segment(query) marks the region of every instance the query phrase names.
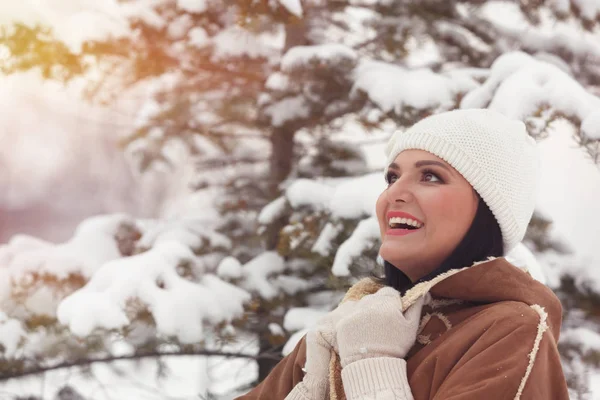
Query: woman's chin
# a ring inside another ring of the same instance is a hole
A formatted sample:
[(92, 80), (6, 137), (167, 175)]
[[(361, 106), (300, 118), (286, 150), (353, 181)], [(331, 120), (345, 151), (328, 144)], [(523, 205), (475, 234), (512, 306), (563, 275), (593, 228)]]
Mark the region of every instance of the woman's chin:
[(397, 243), (393, 243), (392, 241), (388, 241), (384, 240), (379, 252), (380, 256), (385, 260), (396, 266), (408, 263), (412, 260), (419, 259), (419, 251), (414, 246), (402, 246)]

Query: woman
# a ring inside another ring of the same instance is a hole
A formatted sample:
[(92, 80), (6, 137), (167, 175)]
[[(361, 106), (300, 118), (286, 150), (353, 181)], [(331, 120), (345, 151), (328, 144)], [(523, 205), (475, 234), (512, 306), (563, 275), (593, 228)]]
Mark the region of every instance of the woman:
[(569, 399), (557, 347), (562, 315), (561, 303), (550, 290), (501, 257), (522, 240), (534, 209), (538, 164), (534, 140), (528, 135), (522, 122), (510, 120), (492, 110), (458, 110), (430, 116), (405, 131), (395, 133), (387, 147), (388, 161), (385, 174), (388, 185), (377, 201), (376, 210), (382, 241), (380, 255), (385, 261), (385, 280), (364, 279), (352, 287), (339, 307), (325, 316), (261, 384), (241, 399), (433, 399), (437, 400), (496, 399)]

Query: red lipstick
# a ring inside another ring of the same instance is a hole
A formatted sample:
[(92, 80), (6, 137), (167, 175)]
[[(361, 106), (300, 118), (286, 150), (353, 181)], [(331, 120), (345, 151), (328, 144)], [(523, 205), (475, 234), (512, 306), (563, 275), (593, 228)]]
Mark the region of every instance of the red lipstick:
[(399, 236), (403, 236), (412, 233), (416, 232), (421, 228), (413, 229), (407, 229), (395, 228), (393, 229), (389, 227), (389, 220), (392, 218), (408, 218), (416, 221), (423, 225), (423, 222), (418, 219), (410, 214), (405, 212), (397, 211), (388, 211), (386, 215), (386, 221), (388, 224), (388, 228), (386, 231), (386, 235)]
[(409, 218), (414, 220), (422, 224), (423, 224), (423, 222), (417, 218), (412, 215), (405, 212), (399, 211), (388, 211), (386, 215), (387, 221), (391, 218), (395, 217), (400, 218)]

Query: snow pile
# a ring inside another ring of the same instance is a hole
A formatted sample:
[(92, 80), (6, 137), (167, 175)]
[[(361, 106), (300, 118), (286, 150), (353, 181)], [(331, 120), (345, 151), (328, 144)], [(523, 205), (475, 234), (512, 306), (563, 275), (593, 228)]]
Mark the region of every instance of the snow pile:
[(193, 46), (200, 48), (202, 48), (206, 46), (210, 43), (209, 39), (208, 34), (204, 28), (200, 27), (194, 27), (188, 33), (188, 37), (189, 39), (188, 43)]
[(489, 77), (482, 86), (469, 92), (463, 99), (460, 108), (483, 108), (488, 107), (496, 110), (510, 117), (523, 120), (534, 114), (543, 107), (550, 107), (555, 111), (580, 119), (582, 132), (590, 138), (600, 138), (600, 125), (596, 122), (600, 121), (600, 98), (590, 94), (574, 79), (556, 66), (536, 59), (522, 52), (512, 52), (500, 56), (492, 65)]
[(275, 323), (269, 323), (268, 327), (271, 334), (275, 336), (285, 336), (285, 333), (283, 329), (279, 324)]
[[(364, 217), (370, 217), (361, 221), (351, 236), (342, 243), (337, 251), (332, 269), (333, 274), (339, 276), (347, 276), (350, 272), (350, 266), (353, 260), (374, 244), (380, 237), (379, 227), (376, 218), (374, 217), (376, 200), (385, 188), (384, 178), (380, 172), (354, 178), (341, 178), (318, 181), (303, 179), (296, 180), (289, 186), (286, 192), (286, 198), (294, 208), (305, 206), (309, 206), (315, 210), (324, 210), (334, 219), (354, 219)], [(336, 238), (342, 226), (336, 227), (329, 222), (323, 229), (313, 247), (312, 251), (327, 256), (332, 248), (331, 241)]]
[(285, 263), (283, 258), (275, 252), (265, 252), (246, 263), (243, 267), (243, 274), (244, 278), (242, 284), (244, 288), (250, 291), (256, 292), (262, 297), (266, 299), (272, 299), (280, 293), (280, 289), (271, 279), (272, 275), (283, 272), (285, 268)]
[[(203, 264), (204, 258), (195, 255), (190, 248), (201, 242), (222, 249), (230, 245), (229, 240), (208, 230), (198, 218), (177, 218), (161, 220), (137, 220), (118, 214), (91, 218), (83, 222), (69, 241), (57, 245), (24, 235), (16, 236), (0, 249), (0, 290), (4, 314), (0, 312), (0, 343), (4, 348), (3, 357), (27, 354), (46, 357), (46, 352), (56, 339), (70, 341), (69, 335), (48, 330), (26, 331), (23, 322), (22, 307), (14, 307), (15, 300), (20, 301), (28, 312), (25, 317), (43, 314), (57, 318), (60, 324), (66, 325), (72, 334), (82, 337), (97, 333), (96, 329), (117, 329), (134, 327), (134, 333), (128, 331), (124, 340), (136, 339), (136, 335), (148, 333), (135, 330), (138, 313), (147, 311), (152, 317), (159, 340), (175, 338), (184, 344), (212, 343), (212, 331), (206, 328), (231, 321), (243, 315), (244, 305), (251, 297), (248, 292), (232, 285), (207, 272)], [(190, 363), (187, 359), (162, 360), (170, 370), (167, 380), (159, 379), (157, 393), (186, 397), (205, 391), (212, 382), (221, 382), (221, 377), (214, 380), (207, 375), (206, 360), (195, 357)], [(142, 377), (145, 382), (156, 381), (156, 360), (141, 361), (135, 373), (131, 365), (124, 362), (120, 365), (126, 370), (120, 378), (109, 372), (110, 368), (100, 365), (94, 368), (96, 382), (111, 382), (111, 393), (120, 394), (126, 393), (136, 398), (145, 396), (127, 379)], [(110, 354), (117, 356), (130, 354), (135, 350), (130, 342), (114, 342), (114, 336), (104, 333), (105, 343)], [(235, 259), (225, 258), (219, 269), (230, 276), (241, 276), (241, 266)], [(34, 285), (32, 292), (24, 299), (16, 298), (14, 279), (20, 275), (25, 285)], [(18, 378), (2, 388), (14, 387), (18, 393), (27, 393), (32, 381)], [(84, 382), (86, 378), (72, 377), (81, 393), (90, 394)], [(177, 372), (186, 365), (196, 376), (192, 379)], [(136, 255), (125, 257), (119, 252), (126, 247)], [(74, 288), (70, 280), (73, 273), (81, 276), (74, 281), (80, 285)], [(234, 378), (230, 372), (222, 377), (230, 380)], [(153, 379), (145, 374), (154, 370)], [(175, 383), (183, 378), (184, 387)], [(56, 383), (67, 381), (63, 375)], [(254, 270), (248, 274), (256, 276), (258, 271)]]
[[(16, 236), (6, 245), (0, 247), (1, 278), (0, 299), (4, 307), (11, 307), (17, 299), (33, 314), (56, 315), (61, 323), (67, 325), (74, 334), (85, 337), (97, 329), (118, 329), (127, 326), (140, 310), (146, 308), (152, 315), (159, 334), (176, 338), (185, 343), (199, 342), (203, 337), (203, 321), (214, 324), (235, 319), (243, 313), (243, 304), (251, 297), (248, 293), (207, 273), (204, 258), (198, 257), (191, 251), (207, 245), (217, 249), (228, 249), (231, 245), (229, 239), (205, 228), (203, 219), (181, 218), (160, 221), (144, 220), (136, 221), (126, 216), (118, 214), (91, 218), (83, 222), (69, 241), (56, 245), (26, 236)], [(239, 276), (241, 267), (229, 261), (221, 263), (220, 271), (230, 277)], [(122, 259), (121, 249), (130, 253), (145, 251)], [(249, 280), (260, 286), (260, 279)], [(73, 276), (81, 276), (73, 281)], [(255, 271), (249, 275), (257, 276)]]
[(287, 268), (293, 269), (293, 265), (287, 266), (285, 260), (276, 252), (270, 250), (259, 255), (242, 266), (238, 260), (232, 257), (226, 257), (220, 263), (217, 270), (217, 274), (224, 279), (235, 280), (237, 285), (251, 293), (256, 294), (265, 299), (270, 300), (282, 295), (294, 295), (300, 292), (308, 290), (311, 285), (311, 280), (284, 274)]
[(274, 72), (276, 73), (271, 74), (265, 83), (265, 87), (270, 90), (277, 91), (277, 90), (282, 91), (286, 90), (290, 84), (290, 79), (288, 75), (283, 74), (279, 72)]
[(282, 350), (282, 355), (286, 356), (293, 351), (299, 341), (304, 337), (311, 327), (312, 327), (317, 323), (318, 319), (327, 313), (327, 311), (320, 311), (313, 308), (291, 308), (286, 314), (284, 318), (284, 328), (289, 331), (294, 332), (290, 337)]
[(287, 205), (286, 197), (279, 197), (273, 201), (263, 208), (258, 217), (258, 222), (264, 225), (269, 224), (273, 222), (282, 216), (284, 212)]
[(560, 341), (565, 342), (576, 343), (582, 346), (582, 350), (585, 352), (592, 351), (600, 352), (600, 333), (596, 332), (584, 327), (578, 327), (569, 329), (561, 333)]
[(585, 19), (592, 21), (597, 19), (600, 15), (600, 0), (572, 0), (573, 4), (577, 7), (581, 16)]
[(265, 115), (271, 117), (271, 124), (275, 127), (283, 126), (287, 122), (308, 117), (310, 114), (311, 109), (304, 96), (295, 96), (293, 97), (288, 97), (278, 101), (268, 106), (264, 111)]
[(567, 15), (571, 12), (571, 4), (576, 7), (580, 14), (583, 18), (591, 21), (595, 20), (600, 13), (600, 1), (596, 0), (551, 0), (550, 3), (551, 6), (557, 13)]
[(325, 45), (301, 46), (296, 46), (287, 51), (281, 61), (281, 69), (285, 72), (290, 72), (295, 69), (303, 67), (313, 63), (336, 65), (344, 61), (351, 62), (355, 62), (358, 56), (354, 50), (346, 46), (339, 44), (323, 44)]
[(284, 328), (288, 331), (296, 331), (314, 326), (319, 319), (327, 313), (326, 311), (317, 310), (313, 308), (303, 307), (299, 307), (295, 308), (291, 308), (285, 315), (283, 324)]
[[(564, 52), (569, 55), (581, 59), (597, 60), (600, 55), (600, 43), (597, 38), (597, 32), (593, 30), (589, 31), (583, 30), (571, 20), (563, 22), (557, 21), (555, 16), (549, 10), (539, 9), (540, 23), (532, 26), (521, 11), (518, 3), (511, 3), (504, 1), (484, 2), (479, 9), (479, 14), (485, 21), (498, 30), (501, 34), (518, 42), (522, 47), (533, 52), (538, 51), (559, 54)], [(566, 9), (569, 0), (554, 0), (555, 4), (559, 2), (564, 6), (560, 7)], [(598, 4), (598, 0), (576, 0), (572, 2), (584, 2)], [(593, 4), (589, 9), (597, 7)]]
[(386, 186), (382, 171), (350, 179), (343, 180), (341, 184), (337, 186), (329, 204), (329, 209), (333, 216), (340, 218), (358, 218), (362, 216), (369, 216), (375, 214), (375, 206), (377, 199)]
[(182, 217), (148, 222), (149, 225), (137, 245), (141, 248), (150, 248), (162, 242), (176, 241), (190, 248), (199, 250), (205, 245), (215, 248), (231, 249), (231, 240), (227, 237), (212, 230), (205, 227), (210, 224), (202, 218), (196, 218)]
[(311, 251), (319, 254), (323, 256), (329, 255), (332, 249), (331, 243), (337, 236), (341, 232), (342, 228), (342, 224), (336, 225), (329, 222), (325, 226), (322, 230), (318, 238), (315, 242), (311, 250)]
[(274, 279), (274, 283), (280, 288), (280, 291), (289, 296), (293, 296), (299, 293), (305, 292), (310, 289), (311, 286), (313, 286), (310, 279), (306, 279), (282, 274), (278, 276)]
[(281, 5), (286, 8), (289, 12), (298, 17), (302, 17), (303, 13), (302, 6), (300, 0), (278, 0)]
[(385, 112), (393, 111), (399, 115), (407, 107), (419, 109), (448, 109), (453, 108), (456, 96), (473, 89), (479, 85), (466, 74), (461, 74), (457, 70), (451, 76), (435, 73), (428, 69), (409, 70), (389, 63), (369, 60), (363, 60), (355, 69), (355, 80), (353, 90), (365, 92), (373, 102)]
[(113, 329), (122, 328), (131, 322), (127, 310), (133, 300), (138, 300), (153, 316), (159, 334), (176, 337), (183, 343), (199, 342), (203, 337), (203, 321), (214, 323), (229, 321), (243, 313), (243, 303), (249, 299), (249, 294), (211, 275), (205, 275), (196, 283), (178, 275), (177, 268), (182, 262), (193, 262), (194, 254), (184, 245), (175, 241), (162, 241), (146, 252), (127, 258), (119, 259), (106, 263), (92, 278), (86, 286), (65, 299), (59, 306), (57, 313), (60, 322), (68, 326), (73, 333), (80, 336), (89, 335), (95, 328)]
[[(23, 235), (14, 236), (9, 243), (0, 246), (0, 275), (2, 275), (2, 281), (9, 282), (24, 283), (33, 279), (31, 275), (49, 275), (61, 280), (66, 279), (73, 274), (79, 274), (86, 278), (91, 277), (104, 263), (121, 257), (116, 238), (116, 234), (121, 226), (132, 223), (132, 219), (120, 214), (100, 216), (87, 219), (78, 226), (73, 237), (67, 242), (60, 244), (54, 244)], [(11, 294), (2, 290), (1, 297), (5, 298)]]
[(123, 214), (115, 214), (113, 215), (105, 215), (89, 218), (81, 223), (75, 231), (73, 238), (58, 247), (63, 249), (65, 254), (69, 253), (74, 255), (81, 259), (85, 258), (88, 269), (82, 271), (87, 278), (94, 273), (100, 265), (121, 256), (116, 240), (116, 236), (120, 228), (125, 225), (134, 225), (134, 221), (129, 217)]
[(25, 338), (26, 333), (22, 326), (21, 322), (19, 320), (8, 318), (4, 312), (0, 311), (0, 344), (4, 350), (0, 353), (3, 357), (8, 359), (13, 357), (17, 350), (19, 343)]
[(379, 225), (376, 217), (373, 217), (360, 221), (358, 225), (349, 238), (341, 244), (336, 254), (332, 268), (332, 273), (337, 276), (348, 276), (350, 273), (350, 267), (354, 259), (374, 245), (380, 238), (380, 234)]
[(441, 36), (448, 38), (466, 47), (471, 47), (474, 51), (482, 53), (488, 53), (492, 51), (492, 47), (478, 36), (468, 29), (464, 27), (451, 23), (447, 22), (443, 20), (439, 20), (434, 23), (435, 28)]
[(305, 206), (310, 206), (315, 209), (329, 211), (334, 218), (356, 218), (374, 214), (376, 200), (385, 187), (385, 182), (381, 173), (375, 173), (356, 178), (347, 178), (331, 179), (320, 181), (305, 179), (298, 179), (289, 186), (286, 192), (286, 197), (293, 208)]
[(334, 192), (334, 190), (327, 184), (307, 179), (297, 179), (290, 185), (286, 191), (286, 197), (293, 208), (296, 208), (304, 206), (310, 206), (318, 210), (327, 208), (330, 202)]
[(217, 274), (221, 277), (227, 279), (237, 279), (243, 276), (243, 272), (242, 265), (236, 258), (232, 257), (225, 257), (220, 263), (217, 269)]
[(591, 397), (583, 396), (579, 397), (576, 393), (572, 394), (571, 399), (596, 399), (599, 392), (600, 394), (600, 371), (594, 367), (594, 363), (588, 360), (596, 360), (600, 351), (600, 334), (594, 329), (593, 325), (586, 326), (585, 320), (578, 323), (585, 325), (566, 329), (561, 332), (560, 340), (560, 344), (566, 345), (569, 362), (563, 363), (563, 367), (566, 373), (572, 376), (576, 376), (583, 384), (587, 384)]
[(213, 50), (213, 59), (216, 61), (232, 58), (242, 57), (257, 58), (263, 57), (269, 59), (278, 56), (283, 44), (283, 37), (281, 32), (277, 30), (272, 33), (263, 33), (258, 35), (237, 25), (234, 25), (221, 31), (212, 38)]
[(177, 7), (185, 11), (192, 13), (202, 13), (206, 11), (207, 5), (205, 0), (177, 0)]
[(290, 337), (282, 350), (282, 355), (288, 355), (307, 332), (318, 323), (320, 318), (325, 315), (333, 308), (339, 304), (344, 296), (344, 292), (328, 291), (321, 291), (313, 294), (307, 298), (309, 307), (302, 307), (290, 308), (285, 315), (283, 324), (285, 329), (289, 332), (294, 332)]

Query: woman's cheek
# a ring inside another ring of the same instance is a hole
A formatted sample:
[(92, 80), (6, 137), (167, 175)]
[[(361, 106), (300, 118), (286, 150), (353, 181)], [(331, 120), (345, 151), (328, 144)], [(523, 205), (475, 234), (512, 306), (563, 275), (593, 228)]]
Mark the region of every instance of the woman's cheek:
[(428, 203), (432, 212), (438, 209), (438, 214), (450, 216), (456, 216), (460, 214), (465, 205), (463, 197), (459, 191), (448, 188), (442, 188), (428, 198)]
[(426, 223), (433, 225), (435, 231), (447, 235), (452, 232), (462, 230), (460, 227), (464, 224), (456, 223), (465, 218), (465, 210), (464, 203), (457, 201), (456, 197), (452, 195), (453, 193), (449, 191), (440, 191), (436, 196), (432, 196), (425, 201), (423, 205), (424, 211), (426, 218)]
[(385, 221), (385, 192), (381, 194), (377, 200), (376, 205), (376, 215), (380, 229), (381, 239), (384, 237), (387, 225), (387, 221)]

